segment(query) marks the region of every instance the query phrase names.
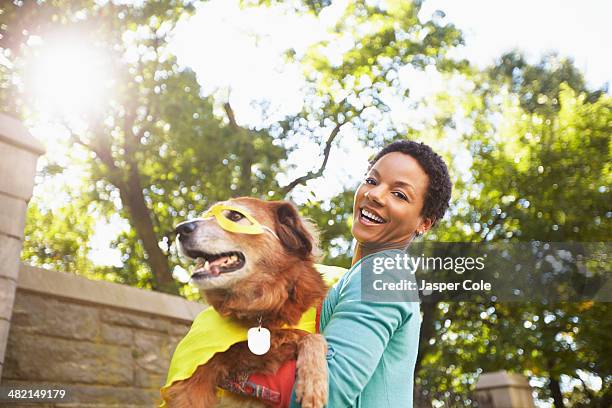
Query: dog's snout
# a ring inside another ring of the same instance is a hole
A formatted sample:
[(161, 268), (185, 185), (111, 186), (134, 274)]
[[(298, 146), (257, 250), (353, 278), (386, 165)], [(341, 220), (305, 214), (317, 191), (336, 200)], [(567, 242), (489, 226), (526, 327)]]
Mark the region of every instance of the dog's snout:
[(196, 222), (194, 221), (187, 221), (180, 224), (176, 227), (175, 232), (178, 234), (179, 240), (183, 240), (187, 238), (190, 234), (194, 232), (197, 226)]

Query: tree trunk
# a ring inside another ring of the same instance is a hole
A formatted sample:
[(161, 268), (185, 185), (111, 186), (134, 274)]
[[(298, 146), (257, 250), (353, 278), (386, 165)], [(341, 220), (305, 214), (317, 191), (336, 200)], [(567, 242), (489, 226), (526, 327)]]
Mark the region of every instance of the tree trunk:
[(558, 380), (552, 376), (551, 375), (549, 382), (549, 388), (551, 392), (552, 396), (554, 400), (554, 404), (555, 408), (565, 408), (565, 405), (564, 405), (562, 393), (560, 388), (560, 384)]
[(429, 339), (435, 335), (435, 313), (438, 302), (426, 302), (422, 304), (421, 309), (423, 313), (419, 342), (419, 350), (415, 370), (415, 374), (420, 369), (422, 360), (429, 345)]
[(224, 103), (224, 109), (228, 118), (231, 127), (236, 133), (235, 137), (239, 139), (239, 149), (241, 157), (240, 167), (241, 169), (241, 179), (237, 187), (236, 193), (240, 196), (250, 196), (252, 193), (252, 181), (251, 183), (252, 172), (251, 168), (254, 158), (254, 150), (251, 132), (249, 130), (238, 125), (235, 116), (235, 114), (229, 102)]
[(238, 191), (240, 195), (245, 196), (250, 196), (252, 193), (252, 180), (251, 182), (252, 172), (251, 167), (253, 163), (253, 159), (254, 151), (251, 139), (251, 135), (247, 131), (243, 131), (247, 133), (245, 133), (244, 138), (245, 140), (243, 145), (241, 163), (241, 167), (242, 173)]
[[(435, 313), (438, 302), (425, 302), (421, 304), (422, 318), (421, 329), (419, 335), (419, 342), (417, 359), (414, 374), (416, 376), (421, 367), (423, 359), (430, 347), (429, 343), (429, 339), (435, 335)], [(425, 407), (431, 405), (430, 395), (426, 397), (423, 393), (423, 389), (415, 384), (413, 392), (415, 407)]]
[(134, 177), (130, 177), (130, 180), (123, 186), (119, 188), (121, 199), (123, 204), (130, 214), (130, 221), (143, 245), (147, 257), (146, 262), (150, 266), (153, 276), (153, 289), (164, 292), (174, 294), (178, 294), (178, 289), (172, 277), (169, 264), (167, 258), (158, 245), (158, 241), (150, 215), (150, 211), (146, 205), (139, 180), (134, 181)]
[(135, 156), (137, 148), (135, 144), (135, 140), (129, 132), (129, 128), (126, 127), (125, 154), (124, 158), (128, 166), (127, 179), (119, 184), (120, 198), (130, 214), (130, 221), (143, 245), (146, 256), (145, 260), (151, 269), (153, 277), (153, 290), (174, 294), (179, 294), (177, 285), (173, 278), (167, 256), (162, 251), (158, 244), (158, 238), (156, 234), (152, 218), (154, 215), (146, 204), (140, 179), (140, 174), (137, 160)]

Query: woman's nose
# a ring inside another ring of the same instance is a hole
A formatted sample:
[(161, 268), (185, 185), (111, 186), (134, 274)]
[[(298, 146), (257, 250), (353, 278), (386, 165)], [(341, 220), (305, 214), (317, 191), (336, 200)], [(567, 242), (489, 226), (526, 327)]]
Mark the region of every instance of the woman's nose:
[(372, 188), (372, 189), (368, 191), (365, 195), (368, 199), (380, 205), (384, 205), (384, 200), (383, 200), (381, 192), (379, 188)]

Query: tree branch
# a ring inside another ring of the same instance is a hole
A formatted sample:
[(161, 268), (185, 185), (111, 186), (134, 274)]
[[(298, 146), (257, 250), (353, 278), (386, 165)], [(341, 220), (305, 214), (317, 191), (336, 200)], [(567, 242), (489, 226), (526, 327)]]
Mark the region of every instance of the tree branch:
[(233, 128), (236, 130), (241, 129), (241, 128), (237, 123), (236, 121), (234, 112), (229, 102), (225, 102), (223, 106), (226, 113), (231, 126)]
[(229, 102), (225, 102), (223, 107), (230, 123), (230, 127), (239, 135), (241, 149), (240, 154), (240, 165), (242, 173), (241, 181), (236, 192), (240, 195), (247, 195), (251, 194), (252, 185), (251, 181), (252, 177), (252, 172), (251, 168), (256, 156), (251, 136), (249, 130), (239, 126), (236, 120), (234, 112)]
[[(286, 186), (281, 189), (281, 193), (284, 197), (297, 186), (301, 184), (304, 184), (309, 180), (321, 177), (326, 167), (330, 153), (332, 144), (339, 133), (342, 126), (348, 122), (346, 118), (344, 121), (337, 123), (327, 139), (324, 150), (324, 158), (321, 165), (317, 171), (311, 171), (304, 175), (293, 180)], [(367, 106), (364, 106), (355, 113), (355, 117), (360, 115)]]
[[(104, 165), (108, 167), (109, 171), (113, 172), (119, 170), (115, 163), (111, 153), (110, 149), (102, 144), (95, 146), (94, 144), (88, 143), (84, 141), (73, 132), (70, 130), (70, 139), (73, 143), (78, 144), (84, 147), (94, 153), (101, 161)], [(66, 125), (63, 125), (68, 129), (70, 128)], [(94, 140), (98, 137), (94, 135)]]
[(323, 161), (321, 165), (317, 171), (311, 171), (304, 175), (293, 180), (286, 186), (281, 190), (281, 193), (284, 197), (286, 195), (298, 185), (303, 184), (308, 180), (320, 177), (323, 173), (326, 167), (331, 149), (332, 144), (334, 140), (338, 134), (342, 126), (345, 122), (336, 125), (330, 134), (326, 142), (324, 150), (324, 157)]
[[(82, 139), (73, 132), (68, 124), (64, 121), (63, 125), (70, 133), (70, 140), (74, 143), (82, 146), (94, 153), (101, 162), (106, 168), (108, 172), (106, 180), (117, 188), (120, 192), (127, 189), (127, 186), (121, 173), (122, 171), (115, 163), (110, 146), (110, 141), (102, 126), (98, 123), (96, 127), (97, 129), (92, 131), (93, 135), (90, 144)], [(96, 144), (92, 141), (98, 141)]]
[(587, 385), (580, 375), (576, 374), (576, 375), (582, 384), (584, 391), (587, 395), (589, 398), (591, 403), (593, 403), (596, 398), (597, 398)]

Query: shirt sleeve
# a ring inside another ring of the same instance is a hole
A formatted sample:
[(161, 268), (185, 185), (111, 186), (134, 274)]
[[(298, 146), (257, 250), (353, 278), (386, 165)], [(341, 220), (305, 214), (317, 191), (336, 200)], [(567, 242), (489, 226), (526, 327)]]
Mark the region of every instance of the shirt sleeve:
[[(327, 361), (328, 365), (329, 391), (328, 407), (338, 408), (352, 407), (377, 368), (384, 350), (396, 330), (410, 318), (413, 310), (408, 302), (371, 302), (361, 301), (361, 276), (360, 271), (356, 271), (341, 288), (337, 304), (329, 321), (322, 332), (328, 343)], [(295, 389), (292, 394), (291, 407), (300, 407), (295, 398)]]

